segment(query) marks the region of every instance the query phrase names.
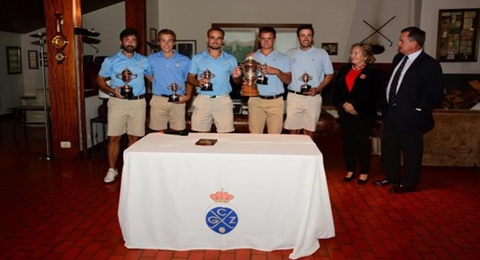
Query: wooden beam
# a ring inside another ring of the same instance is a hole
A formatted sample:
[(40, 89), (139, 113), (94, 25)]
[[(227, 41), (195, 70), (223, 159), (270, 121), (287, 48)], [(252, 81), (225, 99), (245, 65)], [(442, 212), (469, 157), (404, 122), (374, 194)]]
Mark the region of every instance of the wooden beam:
[(146, 49), (147, 51), (146, 44), (147, 39), (146, 20), (146, 0), (125, 0), (126, 28), (132, 28), (137, 30), (139, 34), (139, 44), (137, 48), (137, 52), (141, 54), (146, 55)]
[[(82, 67), (81, 50), (80, 46), (80, 55), (78, 52), (78, 42), (75, 42), (74, 27), (81, 24), (81, 0), (44, 0), (44, 5), (46, 28), (46, 47), (48, 50), (48, 71), (50, 102), (51, 112), (50, 111), (51, 125), (51, 147), (54, 159), (74, 159), (80, 157), (81, 147), (85, 147), (86, 141), (85, 134), (80, 135), (86, 131), (80, 129), (84, 127), (84, 113), (83, 82), (79, 79), (83, 78), (82, 71), (77, 69), (77, 67)], [(60, 36), (63, 35), (68, 43), (63, 48), (57, 49), (52, 41), (55, 36)], [(63, 61), (59, 62), (54, 58), (62, 53), (67, 57)], [(59, 13), (62, 19), (61, 24), (56, 21)], [(70, 148), (61, 147), (61, 143)], [(83, 136), (83, 142), (79, 136)]]

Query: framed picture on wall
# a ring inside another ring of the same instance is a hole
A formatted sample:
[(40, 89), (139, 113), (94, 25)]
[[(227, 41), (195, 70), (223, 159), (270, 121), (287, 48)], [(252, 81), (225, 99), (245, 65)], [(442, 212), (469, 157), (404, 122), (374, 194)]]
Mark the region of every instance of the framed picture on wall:
[(6, 47), (7, 59), (7, 73), (10, 74), (21, 74), (22, 72), (21, 51), (20, 47), (14, 47), (8, 46)]
[(196, 52), (196, 40), (177, 40), (175, 45), (174, 48), (177, 52), (186, 56), (190, 58), (194, 57), (193, 56)]
[(476, 62), (478, 55), (478, 42), (480, 21), (479, 17), (480, 13), (480, 9), (447, 9), (439, 11), (437, 42), (437, 59), (441, 62)]
[(150, 42), (156, 44), (157, 42), (157, 30), (153, 28), (150, 28), (149, 35), (150, 33)]
[(322, 48), (326, 50), (329, 55), (338, 55), (338, 43), (322, 43)]
[(34, 50), (29, 50), (28, 53), (28, 63), (29, 69), (37, 69), (39, 68), (38, 57), (38, 51)]

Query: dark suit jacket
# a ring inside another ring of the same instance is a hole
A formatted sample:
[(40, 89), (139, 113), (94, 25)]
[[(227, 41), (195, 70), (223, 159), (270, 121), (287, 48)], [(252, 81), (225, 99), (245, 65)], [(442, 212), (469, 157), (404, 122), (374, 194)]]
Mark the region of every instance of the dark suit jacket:
[(377, 113), (378, 103), (378, 99), (380, 88), (380, 73), (372, 64), (367, 64), (359, 75), (354, 81), (354, 85), (351, 92), (348, 91), (345, 78), (352, 67), (352, 64), (348, 64), (341, 68), (336, 77), (333, 92), (333, 96), (334, 100), (339, 107), (338, 112), (340, 117), (353, 116), (352, 114), (346, 112), (342, 107), (345, 102), (351, 103), (357, 112), (359, 118), (375, 118)]
[[(442, 82), (443, 78), (442, 69), (438, 61), (422, 51), (408, 69), (405, 74), (397, 92), (397, 105), (395, 109), (398, 109), (395, 119), (395, 124), (399, 132), (416, 132), (421, 131), (426, 132), (432, 129), (434, 125), (434, 121), (432, 113), (433, 109), (438, 106), (443, 95), (443, 89)], [(389, 113), (390, 108), (388, 105), (386, 92), (388, 85), (387, 80), (382, 96), (384, 113)], [(392, 72), (405, 55), (399, 53), (394, 57), (392, 65)]]

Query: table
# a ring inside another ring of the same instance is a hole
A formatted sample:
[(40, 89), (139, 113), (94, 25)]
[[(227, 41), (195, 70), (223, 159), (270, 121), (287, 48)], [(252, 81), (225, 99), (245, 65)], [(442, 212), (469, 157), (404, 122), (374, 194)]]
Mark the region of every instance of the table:
[[(22, 106), (12, 107), (8, 109), (13, 112), (15, 116), (16, 121), (14, 124), (14, 132), (15, 130), (15, 125), (17, 124), (21, 124), (25, 127), (24, 128), (28, 125), (45, 125), (45, 120), (40, 122), (27, 122), (27, 112), (30, 111), (45, 111), (45, 106), (36, 105), (34, 106)], [(46, 116), (49, 116), (50, 109), (50, 105), (46, 107), (47, 111)]]
[[(309, 137), (301, 135), (223, 134), (191, 133), (187, 136), (182, 136), (151, 133), (125, 150), (118, 215), (126, 248), (178, 250), (213, 249), (226, 250), (230, 249), (249, 248), (265, 251), (293, 249), (290, 258), (294, 259), (312, 254), (320, 247), (318, 238), (329, 238), (335, 235), (330, 201), (321, 152)], [(194, 143), (201, 138), (219, 139), (214, 146), (199, 146)]]

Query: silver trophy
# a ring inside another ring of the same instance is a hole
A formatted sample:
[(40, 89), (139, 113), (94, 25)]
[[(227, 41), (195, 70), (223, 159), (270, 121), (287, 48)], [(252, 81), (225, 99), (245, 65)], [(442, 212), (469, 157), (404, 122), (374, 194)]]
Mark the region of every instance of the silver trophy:
[(138, 75), (137, 74), (133, 74), (127, 67), (125, 70), (118, 74), (116, 74), (116, 77), (122, 80), (125, 84), (124, 86), (120, 88), (120, 94), (127, 99), (133, 99), (133, 89), (129, 86), (129, 82), (134, 79), (138, 77)]
[(172, 84), (168, 86), (168, 90), (169, 88), (172, 92), (172, 94), (173, 95), (169, 96), (168, 102), (179, 102), (180, 100), (180, 95), (175, 92), (182, 88), (182, 87), (174, 82)]
[(265, 75), (262, 70), (262, 66), (258, 61), (254, 60), (252, 56), (248, 56), (246, 60), (240, 64), (240, 68), (243, 74), (243, 83), (241, 93), (242, 96), (258, 96), (259, 94), (257, 86), (257, 81), (264, 81)]
[(300, 88), (300, 93), (304, 95), (307, 95), (309, 92), (311, 88), (311, 87), (308, 83), (312, 78), (306, 71), (299, 79), (304, 83)]
[[(207, 69), (201, 75), (200, 73), (200, 78), (203, 79), (207, 79), (209, 80), (215, 77), (216, 76)], [(200, 86), (202, 91), (213, 91), (213, 84), (210, 82), (208, 82)]]

